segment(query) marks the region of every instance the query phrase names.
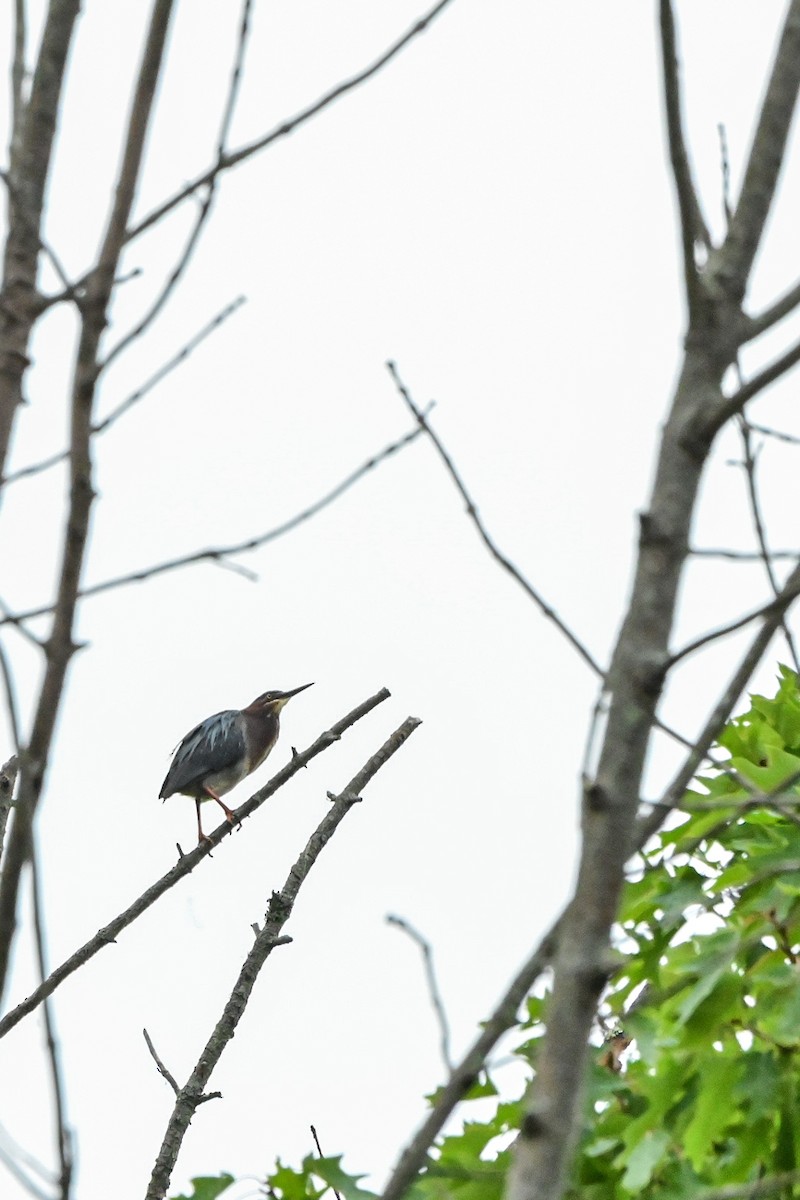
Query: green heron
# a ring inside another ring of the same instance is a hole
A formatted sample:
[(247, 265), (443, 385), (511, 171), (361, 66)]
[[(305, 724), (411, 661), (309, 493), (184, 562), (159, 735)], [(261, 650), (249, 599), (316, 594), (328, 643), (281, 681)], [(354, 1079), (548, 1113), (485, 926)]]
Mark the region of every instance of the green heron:
[(192, 729), (182, 740), (175, 752), (172, 763), (158, 795), (162, 800), (179, 793), (194, 798), (196, 805), (199, 843), (210, 841), (201, 828), (200, 803), (210, 799), (215, 800), (223, 809), (229, 822), (234, 823), (234, 813), (220, 798), (261, 765), (276, 743), (279, 733), (279, 715), (288, 700), (313, 684), (307, 684), (289, 691), (272, 690), (262, 694), (242, 710), (224, 710), (209, 717)]

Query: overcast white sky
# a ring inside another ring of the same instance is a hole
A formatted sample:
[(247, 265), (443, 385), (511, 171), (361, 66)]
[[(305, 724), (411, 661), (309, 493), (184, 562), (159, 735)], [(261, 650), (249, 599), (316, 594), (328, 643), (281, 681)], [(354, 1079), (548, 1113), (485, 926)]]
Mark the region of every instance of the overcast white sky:
[[(78, 1200), (142, 1195), (173, 1101), (140, 1036), (145, 1025), (169, 1068), (183, 1082), (221, 1011), (265, 906), (336, 792), (408, 713), (425, 722), (348, 817), (305, 886), (288, 929), (295, 942), (273, 956), (212, 1083), (225, 1097), (198, 1110), (172, 1186), (221, 1169), (249, 1177), (308, 1153), (313, 1122), (325, 1148), (378, 1185), (443, 1074), (417, 950), (383, 918), (399, 912), (432, 940), (458, 1054), (569, 892), (577, 847), (579, 772), (595, 681), (573, 652), (485, 553), (430, 445), (418, 441), (297, 532), (244, 559), (258, 582), (206, 565), (85, 602), (79, 623), (88, 647), (75, 658), (39, 827), (52, 963), (57, 964), (174, 863), (176, 841), (193, 844), (193, 805), (187, 799), (156, 800), (172, 747), (197, 720), (270, 689), (317, 682), (285, 711), (282, 740), (253, 787), (346, 711), (385, 684), (393, 698), (283, 790), (193, 874), (56, 993), (55, 1008), (79, 1150)], [(240, 292), (248, 303), (153, 394), (96, 443), (97, 487), (87, 582), (267, 530), (304, 507), (411, 425), (383, 366), (391, 356), (420, 404), (436, 399), (435, 420), (498, 542), (603, 662), (618, 628), (657, 436), (678, 361), (683, 319), (673, 201), (664, 147), (654, 5), (639, 0), (538, 2), (459, 0), (377, 79), (224, 180), (216, 212), (183, 286), (157, 326), (110, 370), (100, 395), (102, 417)], [(87, 1), (72, 57), (47, 219), (47, 237), (76, 277), (97, 249), (146, 14), (140, 0)], [(257, 0), (245, 82), (231, 140), (235, 146), (270, 128), (377, 55), (422, 11), (414, 0)], [(726, 122), (735, 188), (784, 6), (776, 0), (684, 0), (678, 5), (690, 140), (709, 217), (720, 230), (717, 122)], [(236, 39), (237, 4), (179, 4), (137, 212), (142, 214), (210, 163)], [(2, 600), (20, 610), (50, 600), (65, 499), (60, 469), (10, 486), (2, 508)], [(20, 467), (64, 445), (74, 319), (59, 307), (41, 324), (11, 464)], [(50, 1099), (38, 1015), (0, 1042), (0, 1124), (30, 1152), (53, 1162)], [(675, 644), (760, 602), (767, 595), (758, 567), (704, 562), (690, 566)], [(707, 478), (695, 544), (753, 547), (733, 436), (721, 442)], [(119, 293), (108, 345), (133, 323), (169, 269), (193, 213), (191, 204), (129, 250), (124, 267), (143, 271)], [(753, 294), (756, 308), (792, 282), (800, 270), (796, 217), (800, 192), (796, 136)], [(735, 640), (688, 664), (665, 701), (664, 716), (693, 733), (735, 662)], [(762, 452), (764, 502), (775, 546), (797, 547), (798, 450), (770, 443)], [(32, 649), (10, 631), (4, 638), (27, 717), (40, 673)], [(757, 419), (800, 433), (794, 379), (757, 403)], [(35, 983), (30, 941), (22, 940), (8, 1000), (15, 1004)], [(650, 763), (653, 792), (674, 759), (661, 746)], [(780, 645), (758, 677), (770, 689)], [(25, 1194), (2, 1175), (3, 1198)]]

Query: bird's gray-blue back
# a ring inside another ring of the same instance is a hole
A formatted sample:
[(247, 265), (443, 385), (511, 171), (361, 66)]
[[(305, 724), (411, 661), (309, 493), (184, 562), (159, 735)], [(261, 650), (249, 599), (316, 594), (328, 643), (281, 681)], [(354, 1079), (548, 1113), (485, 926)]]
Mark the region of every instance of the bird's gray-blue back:
[(246, 749), (239, 710), (224, 710), (209, 717), (199, 724), (184, 737), (178, 748), (160, 794), (160, 798), (166, 798), (196, 783), (200, 783), (205, 776), (221, 771), (230, 766), (244, 755)]

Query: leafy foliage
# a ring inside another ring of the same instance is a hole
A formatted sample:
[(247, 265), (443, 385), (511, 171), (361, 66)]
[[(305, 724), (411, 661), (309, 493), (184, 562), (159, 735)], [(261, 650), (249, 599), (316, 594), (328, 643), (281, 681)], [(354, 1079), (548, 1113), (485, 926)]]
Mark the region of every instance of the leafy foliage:
[(191, 1180), (193, 1187), (191, 1196), (184, 1195), (171, 1198), (171, 1200), (215, 1200), (234, 1183), (234, 1177), (227, 1173), (223, 1173), (218, 1176), (210, 1177), (196, 1177)]
[[(608, 1033), (623, 1030), (634, 1041), (622, 1070), (616, 1050), (625, 1045), (623, 1039), (598, 1047), (588, 1074), (584, 1125), (568, 1200), (690, 1200), (711, 1189), (795, 1171), (800, 1164), (800, 691), (795, 673), (782, 667), (775, 697), (752, 696), (750, 710), (730, 723), (722, 733), (720, 768), (699, 777), (684, 798), (682, 810), (639, 859), (625, 891), (615, 938), (621, 965), (604, 999), (599, 1022)], [(487, 1119), (465, 1121), (461, 1130), (441, 1139), (409, 1194), (411, 1200), (500, 1200), (522, 1098), (500, 1098), (486, 1078), (467, 1097), (491, 1108)], [(274, 1200), (316, 1200), (333, 1187), (347, 1200), (373, 1200), (341, 1166), (341, 1160), (306, 1158), (298, 1172), (279, 1164), (265, 1183)], [(531, 996), (515, 1052), (533, 1075), (547, 1008), (544, 999)]]

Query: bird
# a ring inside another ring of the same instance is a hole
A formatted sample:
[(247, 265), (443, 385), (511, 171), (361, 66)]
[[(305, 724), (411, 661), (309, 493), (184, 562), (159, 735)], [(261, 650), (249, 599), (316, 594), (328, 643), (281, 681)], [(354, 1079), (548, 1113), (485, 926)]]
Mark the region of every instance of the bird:
[(159, 794), (162, 801), (178, 793), (194, 798), (197, 812), (198, 844), (210, 843), (210, 838), (203, 832), (200, 814), (200, 803), (213, 798), (222, 808), (229, 822), (234, 823), (235, 815), (221, 798), (261, 765), (276, 743), (280, 730), (279, 715), (288, 700), (313, 685), (309, 683), (289, 691), (272, 690), (263, 693), (241, 710), (229, 709), (214, 714), (195, 726), (182, 740), (174, 752), (174, 757)]

